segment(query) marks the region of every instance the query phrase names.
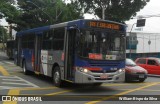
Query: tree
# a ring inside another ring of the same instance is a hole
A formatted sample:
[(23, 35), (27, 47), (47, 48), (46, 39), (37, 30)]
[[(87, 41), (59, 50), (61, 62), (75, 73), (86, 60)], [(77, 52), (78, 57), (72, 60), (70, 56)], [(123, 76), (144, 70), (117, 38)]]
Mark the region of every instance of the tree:
[(4, 43), (7, 41), (8, 37), (7, 30), (2, 26), (0, 26), (0, 43), (3, 43), (3, 47), (2, 45), (3, 49), (5, 47)]
[(22, 13), (22, 11), (17, 9), (17, 7), (12, 4), (15, 4), (15, 1), (13, 0), (0, 0), (1, 4), (0, 5), (0, 15), (1, 17), (6, 19), (6, 20), (9, 24), (13, 23), (16, 24), (16, 26), (12, 26), (14, 27), (12, 28), (16, 30), (17, 29), (17, 25), (20, 25), (24, 25), (25, 23), (24, 22), (20, 20), (20, 17)]
[[(0, 6), (0, 15), (6, 18), (7, 22), (14, 24), (15, 24), (13, 28), (17, 31), (23, 30), (25, 29), (37, 27), (42, 26), (49, 25), (61, 22), (69, 21), (71, 20), (78, 19), (80, 16), (82, 14), (80, 9), (76, 7), (78, 6), (77, 5), (70, 3), (71, 4), (66, 4), (64, 1), (60, 0), (27, 0), (0, 0), (1, 1), (3, 2), (3, 5)], [(15, 6), (13, 5), (13, 1), (17, 1), (17, 5)]]
[[(78, 3), (84, 11), (84, 13), (92, 13), (96, 15), (101, 18), (102, 18), (102, 14), (106, 15), (105, 16), (105, 19), (111, 20), (119, 22), (123, 22), (130, 19), (132, 17), (136, 15), (136, 11), (137, 12), (145, 6), (150, 0), (71, 0), (75, 3)], [(104, 13), (101, 12), (104, 11)]]

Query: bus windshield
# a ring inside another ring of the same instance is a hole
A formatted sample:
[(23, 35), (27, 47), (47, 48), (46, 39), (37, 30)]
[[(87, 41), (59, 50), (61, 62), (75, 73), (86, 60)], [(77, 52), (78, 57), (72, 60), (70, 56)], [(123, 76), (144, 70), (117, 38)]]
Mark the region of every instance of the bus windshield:
[(108, 30), (110, 31), (94, 30), (82, 30), (81, 34), (80, 32), (79, 43), (78, 41), (79, 45), (78, 53), (80, 57), (89, 58), (89, 59), (104, 60), (120, 60), (125, 59), (125, 33), (122, 34), (122, 32), (116, 31), (112, 30), (114, 31)]

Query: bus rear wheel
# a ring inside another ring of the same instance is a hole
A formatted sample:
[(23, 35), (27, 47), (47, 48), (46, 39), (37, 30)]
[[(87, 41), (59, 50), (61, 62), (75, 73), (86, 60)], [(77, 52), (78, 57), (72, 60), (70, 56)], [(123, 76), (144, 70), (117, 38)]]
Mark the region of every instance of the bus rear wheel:
[(62, 87), (63, 82), (62, 82), (61, 78), (61, 74), (60, 69), (57, 65), (54, 69), (52, 77), (54, 85), (57, 87)]

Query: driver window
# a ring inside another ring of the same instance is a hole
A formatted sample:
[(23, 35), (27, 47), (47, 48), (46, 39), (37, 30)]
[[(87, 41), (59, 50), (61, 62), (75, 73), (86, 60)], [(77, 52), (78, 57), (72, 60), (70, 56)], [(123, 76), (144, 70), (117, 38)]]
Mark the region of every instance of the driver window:
[(116, 37), (114, 41), (115, 45), (115, 50), (120, 50), (120, 38), (118, 37)]

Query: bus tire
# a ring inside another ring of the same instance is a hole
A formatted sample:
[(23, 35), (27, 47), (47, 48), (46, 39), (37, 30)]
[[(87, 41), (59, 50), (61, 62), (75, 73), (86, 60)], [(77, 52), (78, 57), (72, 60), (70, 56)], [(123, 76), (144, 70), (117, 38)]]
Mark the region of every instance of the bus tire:
[(101, 83), (93, 83), (93, 86), (101, 86), (103, 84)]
[(29, 72), (26, 68), (26, 63), (24, 59), (23, 64), (23, 68), (22, 66), (23, 70), (23, 73), (26, 75), (30, 74), (29, 73)]
[(62, 82), (61, 78), (61, 74), (60, 69), (57, 65), (54, 69), (52, 76), (53, 82), (56, 87), (62, 87), (63, 82)]

